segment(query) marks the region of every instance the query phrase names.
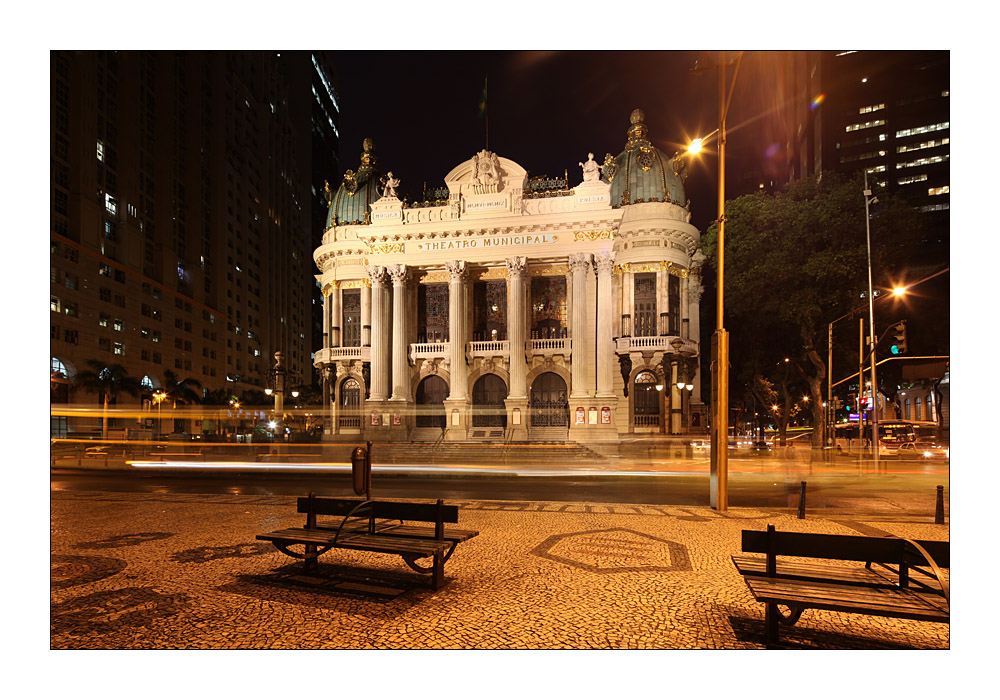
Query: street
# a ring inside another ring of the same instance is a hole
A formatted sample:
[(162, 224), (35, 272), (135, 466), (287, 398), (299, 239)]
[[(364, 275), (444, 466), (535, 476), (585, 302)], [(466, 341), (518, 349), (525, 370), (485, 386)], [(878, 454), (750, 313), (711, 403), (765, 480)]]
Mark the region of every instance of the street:
[[(656, 459), (633, 457), (612, 462), (566, 466), (547, 464), (494, 465), (482, 464), (451, 464), (440, 467), (418, 464), (373, 465), (373, 495), (388, 498), (427, 498), (707, 506), (709, 502), (709, 467), (707, 459)], [(882, 460), (879, 473), (868, 463), (845, 459), (809, 462), (806, 450), (802, 460), (763, 457), (730, 459), (728, 504), (734, 507), (758, 507), (798, 509), (802, 483), (806, 481), (806, 509), (933, 519), (937, 485), (944, 487), (947, 502), (949, 471), (947, 461)], [(311, 491), (321, 495), (351, 496), (350, 470), (346, 464), (305, 465), (294, 463), (145, 462), (128, 469), (98, 460), (83, 460), (81, 469), (74, 460), (52, 470), (52, 491), (102, 491), (169, 494), (304, 495)]]

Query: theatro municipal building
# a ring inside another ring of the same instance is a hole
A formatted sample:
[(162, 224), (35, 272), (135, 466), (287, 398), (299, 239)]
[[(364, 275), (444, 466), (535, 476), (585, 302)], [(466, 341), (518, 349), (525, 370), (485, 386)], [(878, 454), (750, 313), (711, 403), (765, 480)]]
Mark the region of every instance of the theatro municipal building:
[(323, 347), (314, 354), (314, 364), (321, 370), (329, 414), (325, 438), (331, 441), (359, 435), (374, 441), (460, 442), (611, 441), (648, 434), (706, 433), (706, 410), (699, 387), (699, 310), (702, 260), (684, 191), (685, 162), (652, 146), (641, 109), (630, 115), (621, 152), (596, 161), (592, 152), (564, 178), (532, 178), (522, 165), (485, 149), (445, 174), (443, 188), (424, 192), (425, 201), (403, 203), (396, 194), (401, 174), (381, 169), (373, 142), (366, 138), (358, 169), (346, 171), (338, 188), (328, 186), (329, 214), (322, 244), (314, 253), (324, 297)]

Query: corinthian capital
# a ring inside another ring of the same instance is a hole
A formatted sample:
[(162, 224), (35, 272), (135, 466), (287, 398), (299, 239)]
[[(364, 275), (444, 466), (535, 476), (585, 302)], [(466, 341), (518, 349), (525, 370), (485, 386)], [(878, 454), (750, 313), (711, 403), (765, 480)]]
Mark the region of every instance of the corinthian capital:
[(394, 286), (404, 285), (409, 278), (409, 269), (405, 264), (389, 265), (387, 271), (392, 280)]
[(573, 253), (575, 254), (570, 254), (568, 260), (570, 269), (575, 273), (583, 271), (586, 271), (590, 264), (592, 256), (588, 253)]
[(507, 258), (505, 262), (510, 276), (519, 275), (523, 274), (526, 268), (526, 257), (515, 257), (511, 258)]
[(366, 266), (365, 270), (372, 287), (379, 286), (384, 286), (386, 281), (386, 269), (381, 266)]
[(610, 275), (613, 271), (615, 255), (613, 251), (608, 251), (610, 252), (601, 253), (594, 256), (594, 267), (599, 275)]
[(449, 261), (445, 263), (446, 268), (450, 274), (452, 282), (463, 281), (468, 276), (467, 263), (462, 260), (456, 260), (454, 261)]

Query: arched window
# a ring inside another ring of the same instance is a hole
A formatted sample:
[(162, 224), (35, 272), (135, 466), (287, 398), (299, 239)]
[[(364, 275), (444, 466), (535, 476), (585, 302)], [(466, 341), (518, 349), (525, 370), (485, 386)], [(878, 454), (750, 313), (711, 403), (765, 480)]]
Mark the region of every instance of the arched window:
[(635, 377), (634, 384), (633, 415), (634, 427), (658, 427), (660, 410), (659, 401), (659, 392), (656, 387), (658, 380), (655, 374), (649, 371), (642, 371)]
[(340, 403), (341, 407), (339, 419), (339, 424), (341, 428), (360, 428), (361, 385), (355, 378), (348, 378), (341, 384), (340, 399)]
[(50, 372), (52, 378), (68, 378), (68, 371), (64, 363), (56, 357), (51, 357)]
[(153, 381), (149, 375), (145, 375), (141, 381), (141, 389), (145, 392), (153, 392), (156, 388)]

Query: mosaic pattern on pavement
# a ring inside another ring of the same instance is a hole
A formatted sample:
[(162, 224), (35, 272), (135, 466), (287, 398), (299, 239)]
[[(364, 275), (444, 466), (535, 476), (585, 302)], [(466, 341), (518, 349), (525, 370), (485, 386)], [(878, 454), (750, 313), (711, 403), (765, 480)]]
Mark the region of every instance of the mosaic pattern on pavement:
[[(720, 514), (708, 508), (531, 502), (450, 501), (460, 506), (458, 527), (480, 530), (480, 536), (461, 544), (445, 566), (446, 587), (434, 592), (396, 556), (336, 550), (322, 555), (317, 571), (305, 573), (301, 563), (254, 539), (256, 534), (303, 523), (292, 497), (129, 494), (52, 492), (51, 502), (51, 648), (63, 649), (763, 649), (763, 605), (754, 602), (728, 557), (739, 551), (741, 529), (762, 529), (772, 522), (780, 530), (948, 539), (948, 526), (922, 522), (870, 521), (858, 516), (797, 519), (793, 512), (735, 508)], [(789, 648), (862, 649), (948, 649), (949, 625), (808, 610), (796, 627), (782, 629), (782, 645)]]

